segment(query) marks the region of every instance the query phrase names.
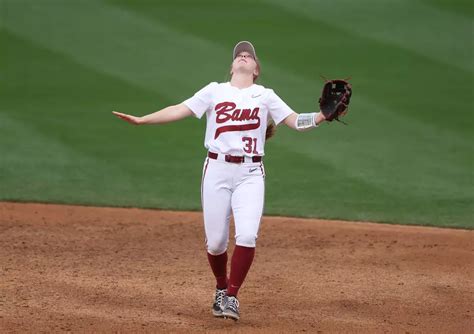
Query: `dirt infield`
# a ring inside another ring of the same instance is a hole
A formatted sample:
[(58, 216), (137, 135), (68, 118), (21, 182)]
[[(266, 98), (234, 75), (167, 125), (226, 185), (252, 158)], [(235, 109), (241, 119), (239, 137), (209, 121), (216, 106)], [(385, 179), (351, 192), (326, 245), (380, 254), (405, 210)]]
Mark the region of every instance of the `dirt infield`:
[(406, 333), (472, 333), (474, 328), (473, 314), (474, 296), (474, 231), (286, 218), (264, 218), (261, 229), (254, 263), (240, 293), (242, 319), (238, 322), (212, 318), (210, 309), (214, 284), (205, 254), (201, 213), (33, 204), (0, 203), (0, 332), (188, 332), (271, 333), (389, 332)]

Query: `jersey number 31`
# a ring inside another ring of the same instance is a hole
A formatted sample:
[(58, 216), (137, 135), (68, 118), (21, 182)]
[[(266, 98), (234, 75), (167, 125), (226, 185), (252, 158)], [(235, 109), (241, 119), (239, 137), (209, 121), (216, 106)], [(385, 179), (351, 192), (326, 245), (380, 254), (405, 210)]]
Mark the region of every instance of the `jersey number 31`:
[(248, 153), (257, 154), (258, 154), (256, 150), (257, 142), (257, 138), (245, 137), (243, 137), (242, 140), (245, 144), (244, 148), (244, 152)]

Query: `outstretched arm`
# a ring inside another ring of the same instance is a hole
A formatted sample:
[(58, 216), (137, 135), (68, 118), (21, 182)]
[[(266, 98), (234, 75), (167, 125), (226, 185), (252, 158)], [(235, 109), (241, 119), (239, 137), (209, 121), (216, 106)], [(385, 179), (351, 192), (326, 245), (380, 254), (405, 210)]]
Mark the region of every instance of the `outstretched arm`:
[[(309, 114), (304, 114), (292, 113), (283, 120), (283, 123), (289, 127), (296, 130), (301, 131), (302, 131), (302, 129), (297, 127), (297, 120), (298, 116), (303, 115), (307, 115)], [(314, 114), (314, 122), (317, 126), (318, 125), (326, 120), (325, 119), (324, 115), (320, 112)]]
[(118, 117), (130, 123), (135, 125), (154, 124), (161, 124), (181, 120), (194, 114), (185, 104), (181, 103), (181, 104), (170, 106), (145, 116), (139, 117), (133, 116), (115, 111), (111, 112)]

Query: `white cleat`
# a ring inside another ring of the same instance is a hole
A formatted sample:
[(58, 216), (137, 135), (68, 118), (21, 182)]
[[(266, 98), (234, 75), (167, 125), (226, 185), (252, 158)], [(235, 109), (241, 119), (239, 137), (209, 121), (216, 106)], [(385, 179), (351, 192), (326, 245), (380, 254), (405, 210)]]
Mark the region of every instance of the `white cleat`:
[(212, 306), (212, 312), (215, 317), (223, 317), (223, 303), (226, 296), (227, 290), (228, 289), (216, 289), (214, 297), (214, 302)]
[(240, 319), (239, 308), (239, 302), (237, 298), (233, 296), (225, 296), (222, 309), (222, 316), (226, 318), (230, 318), (236, 321)]

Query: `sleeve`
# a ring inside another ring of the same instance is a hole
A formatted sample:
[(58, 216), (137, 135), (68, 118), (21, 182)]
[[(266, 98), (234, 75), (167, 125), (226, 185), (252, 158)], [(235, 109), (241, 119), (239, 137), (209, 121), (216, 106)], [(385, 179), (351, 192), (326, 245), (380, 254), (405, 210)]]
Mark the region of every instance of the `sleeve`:
[(267, 95), (266, 102), (270, 115), (274, 121), (277, 125), (287, 117), (294, 112), (272, 89), (269, 89)]
[(191, 97), (183, 102), (195, 115), (196, 117), (200, 119), (208, 109), (211, 104), (214, 90), (217, 85), (217, 82), (212, 82), (197, 92)]

